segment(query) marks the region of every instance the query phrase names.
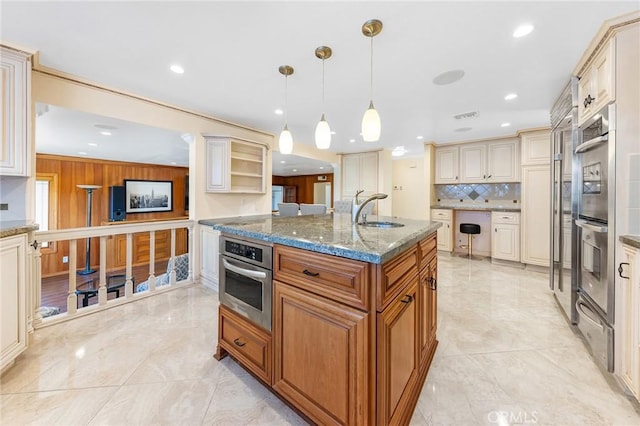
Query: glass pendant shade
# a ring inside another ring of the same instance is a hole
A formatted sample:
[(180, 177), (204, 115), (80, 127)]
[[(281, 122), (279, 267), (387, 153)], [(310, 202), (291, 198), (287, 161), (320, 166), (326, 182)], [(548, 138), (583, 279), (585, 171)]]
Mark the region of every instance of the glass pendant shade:
[(381, 129), (381, 124), (380, 117), (378, 113), (375, 109), (371, 100), (369, 107), (366, 111), (363, 117), (361, 129), (362, 131), (363, 140), (367, 142), (375, 142), (380, 139)]
[(291, 154), (293, 147), (293, 142), (292, 135), (287, 126), (285, 126), (279, 137), (279, 150), (281, 154)]
[(321, 118), (316, 127), (315, 134), (315, 139), (316, 145), (318, 149), (329, 149), (331, 142), (331, 132), (330, 127), (323, 114)]

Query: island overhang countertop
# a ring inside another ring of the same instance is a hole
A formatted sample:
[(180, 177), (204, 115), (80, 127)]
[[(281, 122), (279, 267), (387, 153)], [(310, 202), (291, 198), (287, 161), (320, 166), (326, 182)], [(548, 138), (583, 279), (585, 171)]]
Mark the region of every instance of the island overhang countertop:
[(303, 249), (376, 264), (383, 263), (435, 231), (441, 226), (440, 222), (386, 217), (378, 216), (375, 220), (401, 223), (405, 226), (394, 228), (379, 228), (356, 225), (351, 222), (351, 216), (347, 214), (329, 214), (325, 215), (310, 215), (287, 217), (267, 215), (232, 217), (200, 220), (198, 224), (210, 226), (224, 233)]

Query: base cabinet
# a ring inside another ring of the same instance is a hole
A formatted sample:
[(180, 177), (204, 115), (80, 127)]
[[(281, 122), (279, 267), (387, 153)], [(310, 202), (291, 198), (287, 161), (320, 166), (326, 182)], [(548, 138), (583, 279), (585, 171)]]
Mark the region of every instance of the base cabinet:
[(636, 399), (640, 400), (640, 250), (624, 245), (623, 250), (623, 257), (626, 265), (620, 265), (623, 272), (619, 274), (624, 277), (621, 282), (623, 304), (622, 309), (622, 320), (620, 336), (622, 340), (621, 368), (620, 375), (623, 381)]
[(219, 283), (219, 240), (220, 232), (209, 226), (200, 226), (200, 275), (201, 279), (204, 284), (217, 290)]
[(452, 209), (431, 209), (431, 219), (442, 223), (442, 227), (437, 230), (437, 246), (438, 250), (450, 252), (453, 250), (453, 242), (452, 213)]
[(27, 234), (13, 236), (0, 239), (0, 269), (1, 273), (0, 288), (0, 372), (4, 370), (13, 364), (15, 358), (27, 348), (26, 282), (27, 266), (26, 260), (27, 254)]
[(507, 260), (516, 262), (520, 262), (520, 214), (511, 212), (492, 212), (492, 225), (493, 231), (491, 241), (491, 256), (495, 259)]
[(367, 313), (317, 296), (275, 280), (274, 285), (274, 331), (275, 348), (274, 389), (299, 408), (314, 422), (320, 424), (369, 424), (368, 407), (369, 394), (367, 366), (368, 362), (369, 321)]
[(435, 341), (437, 325), (437, 258), (434, 252), (428, 265), (420, 272), (419, 299), (420, 343), (420, 359), (422, 364), (429, 362)]

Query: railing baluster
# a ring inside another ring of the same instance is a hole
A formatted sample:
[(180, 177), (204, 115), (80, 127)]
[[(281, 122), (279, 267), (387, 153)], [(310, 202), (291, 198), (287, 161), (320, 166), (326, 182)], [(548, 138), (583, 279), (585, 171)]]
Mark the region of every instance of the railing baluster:
[(98, 301), (99, 305), (106, 305), (108, 296), (107, 292), (106, 273), (106, 265), (107, 243), (107, 236), (100, 236), (100, 253), (99, 280)]
[(133, 234), (127, 232), (126, 237), (126, 271), (125, 294), (125, 298), (130, 298), (133, 293), (132, 270), (132, 256)]
[(150, 248), (149, 267), (148, 289), (151, 293), (156, 290), (155, 264), (155, 239), (156, 233), (152, 230), (150, 233)]
[(170, 263), (171, 261), (170, 282), (170, 286), (174, 286), (176, 282), (175, 259), (176, 253), (175, 255), (176, 232), (176, 228), (172, 226), (171, 231), (171, 239), (170, 243), (171, 253)]
[(192, 259), (194, 251), (193, 252), (194, 246), (194, 240), (193, 235), (194, 227), (192, 223), (187, 227), (188, 239), (188, 248), (187, 246), (188, 254), (188, 280), (191, 281), (193, 280), (193, 259)]
[(73, 239), (69, 241), (69, 291), (67, 301), (67, 311), (68, 315), (72, 315), (77, 313), (77, 294), (75, 293), (76, 289), (77, 257), (77, 239)]

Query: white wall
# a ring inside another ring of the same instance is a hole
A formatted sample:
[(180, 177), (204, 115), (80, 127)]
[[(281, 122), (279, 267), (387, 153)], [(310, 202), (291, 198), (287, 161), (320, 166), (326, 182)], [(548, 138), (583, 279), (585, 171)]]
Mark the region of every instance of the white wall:
[(28, 185), (28, 178), (22, 177), (0, 176), (0, 203), (8, 204), (8, 210), (0, 210), (0, 221), (8, 221), (19, 220), (23, 221), (27, 219), (26, 202), (26, 197)]

